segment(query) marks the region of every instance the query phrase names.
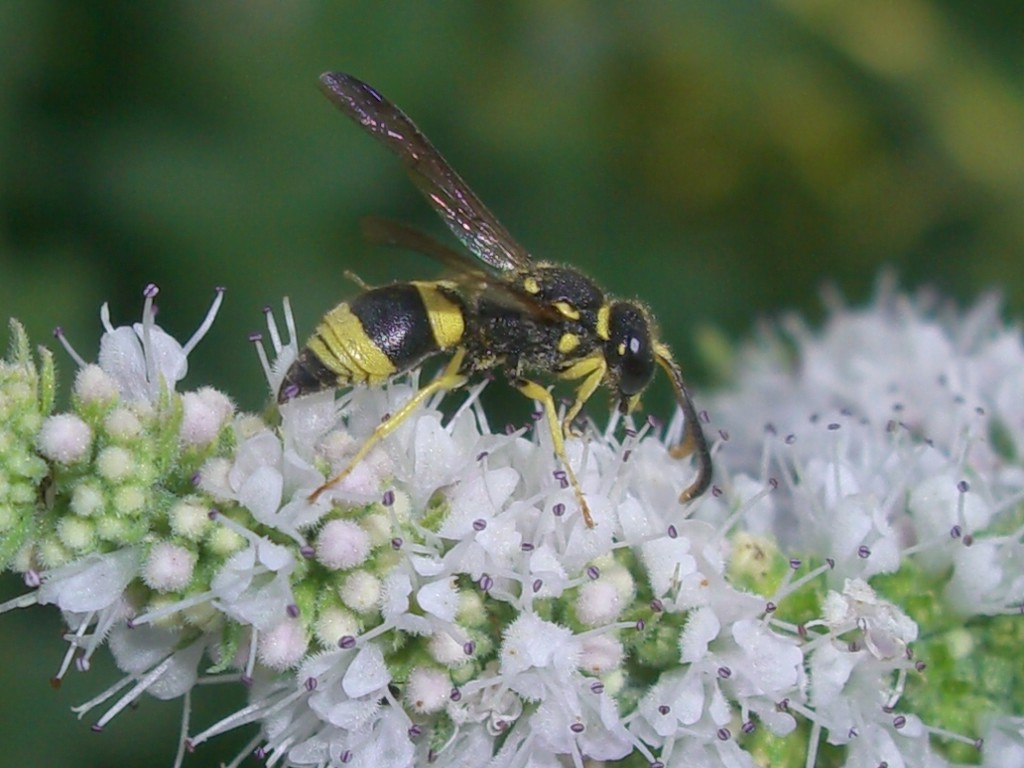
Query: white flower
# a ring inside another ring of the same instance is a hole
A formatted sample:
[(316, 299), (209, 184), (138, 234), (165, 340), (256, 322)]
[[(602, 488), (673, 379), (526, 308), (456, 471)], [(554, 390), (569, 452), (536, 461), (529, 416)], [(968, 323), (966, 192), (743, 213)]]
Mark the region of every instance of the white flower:
[[(228, 616), (245, 625), (250, 625), (262, 631), (270, 630), (278, 625), (294, 603), (294, 597), (289, 577), (295, 566), (295, 557), (287, 548), (243, 530), (239, 533), (249, 541), (249, 546), (230, 557), (211, 582), (211, 590), (220, 601), (220, 609)], [(226, 519), (220, 518), (220, 523), (229, 525)]]
[[(1020, 382), (1024, 351), (1018, 332), (1001, 328), (989, 304), (953, 321), (936, 319), (929, 304), (885, 295), (868, 311), (836, 309), (820, 334), (794, 322), (736, 360), (738, 389), (711, 400), (705, 428), (714, 441), (715, 483), (707, 495), (684, 506), (677, 501), (694, 468), (668, 454), (683, 430), (678, 415), (663, 433), (613, 417), (607, 430), (567, 440), (566, 450), (596, 524), (590, 529), (553, 449), (544, 419), (498, 434), (491, 432), (475, 386), (450, 396), (453, 417), (427, 402), (376, 445), (340, 482), (332, 482), (387, 415), (396, 413), (419, 386), (418, 373), (385, 386), (297, 398), (280, 407), (280, 424), (235, 411), (227, 398), (210, 390), (176, 394), (189, 352), (154, 325), (150, 291), (141, 325), (106, 331), (99, 366), (84, 366), (76, 383), (74, 416), (54, 419), (37, 441), (56, 482), (39, 522), (43, 535), (19, 560), (39, 591), (6, 606), (54, 602), (66, 614), (70, 647), (59, 676), (74, 664), (83, 670), (106, 637), (126, 678), (82, 708), (83, 713), (118, 695), (97, 723), (102, 726), (145, 691), (167, 698), (197, 690), (199, 668), (248, 684), (248, 704), (188, 740), (192, 747), (243, 724), (259, 727), (258, 758), (276, 766), (399, 768), (418, 765), (560, 768), (625, 759), (665, 767), (754, 768), (769, 752), (782, 767), (814, 764), (825, 742), (850, 766), (944, 766), (943, 744), (977, 737), (948, 731), (953, 703), (921, 688), (971, 680), (986, 686), (979, 652), (1002, 654), (1009, 631), (984, 628), (1016, 617), (1024, 597), (1019, 508), (1024, 482), (1016, 450), (1024, 444), (1024, 407), (1006, 382)], [(1006, 714), (967, 726), (986, 734), (985, 765), (1016, 766), (1024, 739), (1020, 723)], [(273, 363), (261, 352), (269, 391), (275, 393), (298, 348), (287, 312), (288, 339), (267, 319)], [(933, 615), (914, 607), (917, 587)], [(957, 664), (929, 664), (928, 652)]]
[(185, 345), (180, 344), (154, 323), (155, 311), (153, 300), (159, 291), (154, 284), (144, 290), (143, 322), (116, 328), (111, 324), (108, 307), (104, 304), (100, 315), (106, 331), (100, 342), (99, 367), (116, 382), (122, 398), (128, 401), (144, 401), (155, 402), (165, 387), (172, 389), (188, 373), (187, 357), (211, 326), (223, 299), (223, 290), (219, 289), (212, 305), (199, 329)]
[(859, 579), (847, 579), (841, 595), (833, 591), (828, 593), (823, 606), (825, 623), (834, 633), (841, 634), (855, 628), (861, 632), (866, 648), (878, 659), (894, 659), (904, 655), (908, 644), (917, 639), (918, 631), (916, 623), (894, 605), (877, 597), (873, 589), (865, 582)]
[(47, 572), (37, 594), (38, 604), (55, 604), (66, 612), (77, 613), (101, 611), (119, 603), (127, 586), (139, 572), (140, 554), (137, 549), (124, 549), (109, 555), (89, 555), (69, 565)]
[(543, 698), (546, 675), (539, 674), (539, 669), (549, 673), (552, 684), (564, 683), (577, 668), (579, 655), (581, 650), (571, 631), (564, 627), (543, 620), (532, 614), (524, 613), (511, 624), (505, 633), (500, 654), (501, 672), (508, 686), (529, 699), (537, 700)]

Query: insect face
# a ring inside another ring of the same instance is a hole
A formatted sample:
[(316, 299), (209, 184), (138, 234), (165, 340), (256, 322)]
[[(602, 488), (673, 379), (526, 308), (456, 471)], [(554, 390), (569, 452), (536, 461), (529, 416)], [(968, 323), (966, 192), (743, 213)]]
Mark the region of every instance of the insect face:
[(655, 367), (654, 353), (650, 323), (646, 311), (634, 302), (618, 301), (611, 305), (609, 319), (609, 337), (605, 347), (605, 356), (609, 371), (609, 378), (619, 396), (619, 410), (626, 415), (638, 406), (640, 395), (652, 379)]

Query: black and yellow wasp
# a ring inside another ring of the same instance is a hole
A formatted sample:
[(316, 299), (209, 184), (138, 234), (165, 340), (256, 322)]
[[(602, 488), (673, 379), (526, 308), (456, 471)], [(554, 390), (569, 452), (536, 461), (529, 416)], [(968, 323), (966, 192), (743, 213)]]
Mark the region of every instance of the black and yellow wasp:
[[(344, 73), (326, 73), (319, 78), (326, 97), (401, 160), (412, 179), (449, 228), (478, 261), (450, 249), (419, 232), (387, 220), (371, 219), (364, 224), (368, 238), (377, 242), (422, 251), (453, 270), (453, 279), (398, 283), (369, 289), (328, 312), (286, 373), (278, 395), (279, 403), (326, 388), (381, 384), (415, 368), (436, 354), (452, 355), (441, 375), (422, 388), (396, 413), (378, 426), (345, 468), (313, 493), (310, 500), (341, 480), (382, 440), (433, 394), (462, 387), (473, 373), (502, 366), (513, 386), (543, 407), (555, 451), (573, 488), (587, 526), (594, 526), (583, 492), (567, 458), (564, 442), (583, 406), (602, 384), (610, 390), (624, 415), (634, 411), (658, 364), (667, 373), (685, 417), (685, 437), (669, 451), (675, 459), (696, 453), (698, 476), (681, 494), (680, 503), (701, 495), (710, 483), (712, 468), (708, 447), (683, 376), (668, 347), (659, 341), (651, 314), (641, 303), (609, 297), (585, 275), (570, 267), (532, 260), (404, 113), (367, 84)], [(551, 392), (530, 377), (549, 373), (557, 379), (578, 382), (575, 399), (560, 421)]]

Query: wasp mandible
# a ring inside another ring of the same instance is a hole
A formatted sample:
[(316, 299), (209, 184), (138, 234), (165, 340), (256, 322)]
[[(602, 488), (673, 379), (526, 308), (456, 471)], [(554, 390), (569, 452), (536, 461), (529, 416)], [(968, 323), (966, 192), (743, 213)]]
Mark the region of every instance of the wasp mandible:
[[(712, 464), (708, 446), (683, 376), (668, 347), (660, 341), (650, 311), (638, 302), (612, 298), (575, 268), (532, 259), (402, 111), (367, 84), (345, 73), (325, 73), (319, 78), (325, 95), (341, 110), (400, 159), (415, 184), (475, 260), (403, 225), (381, 219), (368, 219), (363, 228), (371, 241), (421, 251), (453, 269), (453, 279), (403, 282), (372, 288), (327, 312), (285, 375), (278, 394), (279, 403), (330, 387), (376, 386), (420, 366), (427, 359), (446, 352), (451, 357), (439, 376), (426, 385), (369, 436), (346, 467), (311, 494), (310, 501), (346, 477), (371, 450), (432, 395), (462, 387), (474, 373), (501, 367), (514, 387), (542, 407), (556, 455), (572, 487), (587, 527), (594, 525), (584, 494), (566, 456), (565, 441), (584, 405), (602, 384), (613, 394), (623, 415), (635, 410), (658, 365), (667, 373), (685, 418), (684, 438), (669, 450), (674, 459), (697, 454), (697, 478), (679, 495), (682, 504), (702, 494), (711, 482)], [(539, 373), (576, 383), (575, 400), (560, 420), (551, 392), (532, 378)]]

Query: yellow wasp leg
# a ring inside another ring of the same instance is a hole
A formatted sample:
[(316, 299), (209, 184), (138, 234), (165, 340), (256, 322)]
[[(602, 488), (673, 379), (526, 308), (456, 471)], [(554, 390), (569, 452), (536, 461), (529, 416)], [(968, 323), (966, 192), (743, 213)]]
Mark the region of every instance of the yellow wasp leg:
[(564, 371), (559, 374), (559, 378), (566, 380), (584, 379), (577, 389), (575, 401), (569, 409), (562, 422), (563, 435), (575, 434), (571, 424), (579, 414), (583, 407), (603, 381), (607, 370), (607, 365), (603, 354), (597, 354), (578, 361)]
[(526, 396), (540, 403), (543, 407), (556, 455), (563, 467), (572, 486), (585, 522), (588, 528), (594, 528), (594, 523), (579, 483), (569, 463), (565, 450), (563, 435), (557, 415), (554, 401), (549, 391), (538, 384), (529, 380), (518, 383), (518, 389)]
[(359, 463), (363, 460), (373, 447), (392, 432), (421, 405), (435, 393), (455, 389), (466, 383), (467, 377), (459, 373), (466, 354), (464, 349), (459, 349), (452, 358), (440, 376), (419, 390), (391, 417), (377, 426), (345, 468), (328, 480), (309, 495), (308, 500), (312, 504), (326, 490), (344, 480)]

